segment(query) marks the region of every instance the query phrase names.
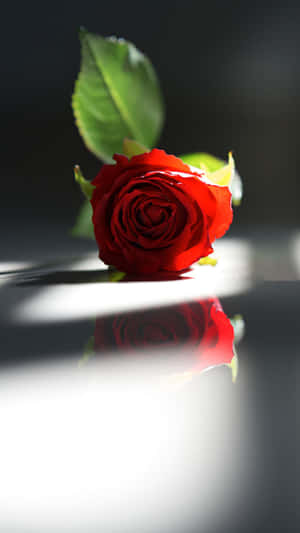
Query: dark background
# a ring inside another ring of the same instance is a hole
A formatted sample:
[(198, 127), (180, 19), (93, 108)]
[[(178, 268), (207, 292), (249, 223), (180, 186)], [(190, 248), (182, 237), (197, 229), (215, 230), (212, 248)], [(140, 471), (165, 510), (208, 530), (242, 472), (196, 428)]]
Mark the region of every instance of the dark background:
[(244, 180), (245, 198), (234, 226), (272, 223), (282, 227), (298, 224), (298, 202), (300, 183), (298, 178), (300, 106), (300, 67), (298, 56), (300, 45), (300, 6), (299, 2), (193, 1), (70, 2), (54, 0), (46, 3), (35, 1), (6, 3), (2, 10), (1, 39), (1, 95), (0, 102), (2, 130), (1, 157), (1, 209), (6, 222), (22, 220), (22, 226), (33, 216), (38, 220), (53, 219), (54, 210), (56, 222), (69, 220), (71, 225), (82, 199), (73, 181), (72, 165), (79, 162), (86, 176), (92, 178), (99, 169), (99, 161), (86, 150), (74, 124), (70, 102), (72, 90), (80, 66), (79, 25), (106, 36), (114, 34), (129, 39), (151, 58), (160, 78), (166, 104), (166, 123), (159, 146), (178, 154), (190, 151), (207, 151), (225, 159), (229, 148), (234, 150), (238, 169)]
[[(298, 225), (300, 184), (298, 173), (300, 158), (299, 126), (300, 122), (300, 2), (244, 1), (121, 1), (46, 1), (5, 2), (1, 12), (1, 63), (0, 106), (2, 133), (0, 161), (1, 172), (0, 215), (1, 261), (51, 258), (57, 270), (64, 268), (55, 263), (62, 253), (67, 255), (83, 252), (83, 242), (75, 242), (67, 235), (81, 202), (81, 194), (74, 183), (72, 166), (79, 162), (86, 177), (94, 177), (101, 163), (85, 148), (74, 124), (70, 102), (74, 83), (80, 67), (79, 25), (103, 35), (115, 35), (127, 38), (150, 57), (160, 78), (166, 104), (166, 124), (159, 145), (174, 154), (201, 150), (225, 158), (229, 148), (234, 150), (237, 166), (244, 181), (245, 198), (235, 218), (233, 230), (245, 235), (249, 228), (255, 228), (255, 244), (264, 252), (256, 254), (253, 274), (259, 279), (268, 277), (273, 262), (277, 268), (280, 253), (286, 267), (287, 253), (281, 253), (283, 237), (290, 228)], [(298, 464), (295, 438), (296, 404), (296, 384), (299, 344), (299, 280), (282, 284), (266, 283), (251, 292), (221, 300), (229, 316), (241, 312), (246, 322), (246, 335), (239, 348), (241, 380), (237, 386), (244, 387), (247, 363), (254, 369), (250, 382), (258, 435), (262, 437), (264, 468), (253, 511), (249, 502), (246, 516), (235, 514), (230, 532), (296, 532), (296, 468)], [(4, 321), (2, 328), (2, 361), (19, 363), (29, 358), (41, 359), (56, 354), (80, 351), (93, 331), (89, 322), (26, 327), (9, 325)], [(23, 298), (32, 296), (38, 288), (18, 287), (15, 292), (7, 286), (0, 291), (4, 318)], [(283, 229), (270, 240), (270, 233), (260, 230), (266, 226)]]

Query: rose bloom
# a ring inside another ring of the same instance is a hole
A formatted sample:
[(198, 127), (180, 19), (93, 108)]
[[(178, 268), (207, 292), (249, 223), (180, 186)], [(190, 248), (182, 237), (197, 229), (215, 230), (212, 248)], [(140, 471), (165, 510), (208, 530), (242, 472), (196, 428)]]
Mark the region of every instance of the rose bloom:
[(99, 247), (99, 257), (105, 263), (125, 272), (132, 273), (149, 274), (161, 271), (181, 271), (213, 251), (212, 244), (215, 239), (223, 236), (232, 222), (231, 194), (228, 187), (214, 184), (208, 180), (204, 171), (189, 166), (174, 156), (154, 148), (151, 152), (135, 156), (130, 159), (123, 155), (114, 155), (116, 164), (104, 165), (92, 183), (95, 186), (91, 200), (95, 237)]
[(96, 319), (94, 338), (94, 352), (105, 352), (121, 350), (130, 355), (157, 348), (166, 347), (175, 348), (195, 358), (193, 371), (200, 372), (208, 368), (231, 362), (234, 355), (233, 345), (234, 339), (234, 332), (230, 321), (224, 312), (218, 299), (212, 298), (209, 299), (180, 304), (159, 309), (117, 314), (112, 317), (100, 317)]

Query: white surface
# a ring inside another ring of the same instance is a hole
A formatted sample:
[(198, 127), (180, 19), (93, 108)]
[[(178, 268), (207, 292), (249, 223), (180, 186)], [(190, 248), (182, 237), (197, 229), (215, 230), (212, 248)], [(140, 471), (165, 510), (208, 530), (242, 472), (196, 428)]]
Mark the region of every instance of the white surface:
[[(94, 315), (101, 315), (164, 305), (169, 305), (198, 298), (206, 298), (212, 296), (226, 296), (247, 290), (251, 285), (251, 248), (245, 241), (223, 239), (216, 245), (216, 255), (220, 258), (216, 267), (194, 265), (192, 272), (188, 272), (184, 277), (193, 279), (169, 281), (114, 283), (107, 282), (63, 284), (41, 288), (32, 296), (26, 298), (26, 293), (23, 302), (12, 310), (9, 320), (21, 323), (34, 323), (88, 318)], [(92, 270), (106, 268), (96, 256), (87, 256), (85, 259), (73, 265), (72, 270)]]
[(0, 465), (0, 531), (20, 533), (48, 533), (67, 531), (87, 533), (98, 530), (103, 533), (187, 531), (189, 526), (196, 521), (204, 528), (215, 524), (248, 500), (254, 464), (250, 457), (255, 457), (255, 445), (247, 401), (230, 382), (230, 373), (211, 371), (209, 382), (198, 382), (197, 388), (171, 388), (162, 377), (172, 372), (172, 362), (167, 359), (156, 359), (156, 364), (118, 361), (103, 361), (81, 370), (73, 363), (3, 373), (0, 379), (0, 418), (1, 422)]

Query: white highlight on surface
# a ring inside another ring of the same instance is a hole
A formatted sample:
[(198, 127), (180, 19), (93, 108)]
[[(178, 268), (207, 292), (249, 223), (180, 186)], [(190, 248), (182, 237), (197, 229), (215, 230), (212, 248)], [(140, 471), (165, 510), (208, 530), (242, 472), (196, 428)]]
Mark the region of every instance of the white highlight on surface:
[(13, 272), (20, 271), (25, 268), (29, 268), (32, 264), (25, 262), (0, 262), (0, 286), (5, 284), (10, 281), (11, 277), (14, 274), (10, 274)]
[(21, 270), (24, 268), (30, 267), (30, 263), (24, 262), (0, 262), (0, 273), (13, 272), (11, 271)]
[(247, 406), (230, 382), (230, 377), (221, 373), (191, 389), (187, 386), (179, 391), (161, 385), (157, 377), (172, 372), (172, 363), (166, 357), (150, 364), (107, 360), (79, 370), (75, 362), (53, 366), (3, 373), (0, 379), (0, 418), (1, 422), (0, 463), (0, 531), (42, 533), (57, 531), (117, 533), (189, 531), (189, 526), (197, 522), (204, 529), (237, 510), (247, 498), (252, 466), (249, 461), (253, 448), (251, 425), (248, 432)]
[[(190, 279), (171, 281), (114, 283), (104, 282), (73, 284), (62, 284), (39, 290), (38, 294), (23, 301), (14, 311), (10, 319), (19, 323), (44, 322), (81, 319), (118, 312), (136, 310), (155, 306), (170, 305), (197, 298), (205, 298), (216, 295), (220, 297), (241, 292), (248, 289), (251, 284), (251, 249), (249, 244), (241, 240), (224, 240), (217, 243), (216, 254), (219, 258), (219, 262), (216, 267), (195, 265), (192, 271), (184, 276)], [(73, 266), (72, 270), (89, 269), (93, 270), (99, 268), (99, 259), (87, 257), (83, 262)]]

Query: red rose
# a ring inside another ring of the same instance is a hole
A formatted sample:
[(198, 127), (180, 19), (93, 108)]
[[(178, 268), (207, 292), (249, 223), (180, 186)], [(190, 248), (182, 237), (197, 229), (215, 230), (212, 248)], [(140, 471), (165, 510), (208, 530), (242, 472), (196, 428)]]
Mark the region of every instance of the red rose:
[(121, 349), (129, 353), (162, 346), (179, 348), (184, 347), (188, 354), (194, 354), (196, 362), (193, 371), (200, 372), (207, 368), (223, 364), (230, 363), (234, 355), (233, 348), (234, 334), (232, 325), (224, 312), (218, 299), (213, 298), (201, 301), (196, 301), (153, 310), (149, 310), (130, 313), (118, 314), (112, 317), (101, 317), (96, 320), (94, 348), (96, 352)]
[(115, 266), (119, 270), (131, 273), (152, 273), (164, 270), (171, 271), (179, 271), (188, 267), (193, 263), (212, 252), (212, 242), (224, 234), (232, 221), (231, 194), (228, 187), (213, 184), (207, 178), (204, 171), (191, 167), (172, 155), (168, 155), (162, 150), (155, 149), (150, 152), (135, 156), (129, 160), (123, 155), (114, 155), (116, 164), (104, 165), (92, 183), (95, 187), (91, 201), (93, 212), (92, 218), (96, 239), (100, 250), (99, 256), (106, 264)]

